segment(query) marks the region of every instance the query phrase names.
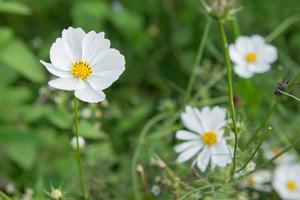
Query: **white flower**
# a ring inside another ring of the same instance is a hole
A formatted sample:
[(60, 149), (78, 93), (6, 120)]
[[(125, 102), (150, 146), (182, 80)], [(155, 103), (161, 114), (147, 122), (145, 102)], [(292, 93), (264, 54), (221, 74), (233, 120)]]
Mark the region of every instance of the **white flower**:
[(193, 107), (187, 106), (185, 112), (181, 116), (182, 121), (185, 126), (189, 131), (185, 130), (181, 130), (176, 133), (177, 140), (178, 139), (186, 141), (175, 146), (175, 151), (180, 154), (177, 160), (180, 163), (184, 162), (188, 160), (197, 155), (196, 159), (194, 160), (193, 165), (197, 165), (198, 168), (203, 172), (205, 171), (210, 161), (212, 169), (216, 166), (223, 167), (231, 163), (232, 159), (230, 148), (227, 145), (226, 141), (223, 137), (224, 129), (225, 124), (226, 126), (226, 114), (224, 110), (219, 107), (214, 107), (211, 109), (208, 107), (204, 107), (201, 111)]
[(59, 189), (55, 189), (53, 188), (50, 194), (50, 198), (54, 200), (60, 200), (63, 196), (63, 194), (61, 190)]
[[(271, 144), (266, 143), (264, 144), (263, 145), (263, 154), (266, 159), (269, 160), (271, 159), (283, 151), (285, 149), (283, 149), (279, 147), (271, 147)], [(290, 152), (286, 152), (274, 160), (275, 163), (278, 164), (289, 164), (295, 162), (296, 158), (296, 155)]]
[(271, 190), (270, 186), (267, 184), (271, 182), (272, 178), (272, 172), (269, 170), (265, 169), (261, 169), (251, 174), (247, 177), (245, 181), (242, 182), (240, 186), (243, 188), (250, 187), (260, 191), (270, 192)]
[(274, 179), (273, 180), (272, 184), (274, 188), (279, 195), (282, 199), (291, 200), (299, 200), (300, 198), (300, 178), (299, 180), (300, 174), (300, 165), (299, 163), (297, 164), (279, 165), (275, 171)]
[(125, 69), (125, 60), (123, 55), (121, 55), (119, 51), (110, 47), (110, 41), (104, 38), (104, 32), (97, 33), (93, 31), (86, 33), (80, 28), (74, 28), (70, 27), (67, 29), (63, 30), (61, 38), (57, 38), (55, 42), (52, 45), (50, 51), (50, 56), (51, 64), (41, 61), (48, 71), (59, 78), (50, 81), (49, 86), (62, 90), (75, 91), (75, 96), (80, 100), (92, 103), (96, 103), (105, 100), (105, 95), (103, 90), (109, 87), (112, 83), (118, 79)]
[[(85, 145), (85, 141), (83, 137), (81, 136), (78, 137), (79, 149), (83, 149)], [(71, 139), (70, 144), (73, 149), (77, 149), (77, 141), (75, 136)]]
[(269, 71), (271, 67), (271, 63), (275, 62), (277, 58), (277, 51), (275, 47), (270, 45), (265, 42), (264, 38), (258, 35), (254, 35), (249, 37), (245, 36), (241, 36), (237, 38), (236, 43), (229, 46), (229, 52), (231, 60), (235, 63), (234, 70), (236, 74), (243, 78), (248, 78), (252, 77), (256, 73), (263, 73)]

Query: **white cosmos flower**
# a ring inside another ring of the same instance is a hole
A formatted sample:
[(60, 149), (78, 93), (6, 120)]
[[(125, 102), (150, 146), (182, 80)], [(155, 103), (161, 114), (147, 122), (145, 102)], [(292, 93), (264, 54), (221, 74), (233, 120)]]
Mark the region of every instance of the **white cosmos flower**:
[(243, 188), (249, 187), (260, 191), (270, 192), (271, 190), (270, 184), (269, 186), (268, 183), (270, 183), (272, 179), (272, 172), (269, 170), (265, 169), (261, 169), (249, 175), (245, 180), (246, 181), (241, 182), (240, 186)]
[(93, 31), (86, 33), (80, 28), (74, 28), (70, 27), (62, 31), (62, 37), (56, 39), (56, 40), (52, 45), (50, 51), (50, 56), (51, 64), (41, 61), (48, 71), (59, 78), (50, 81), (49, 86), (62, 90), (75, 91), (75, 96), (80, 100), (92, 103), (96, 103), (105, 100), (105, 95), (103, 91), (105, 89), (118, 79), (125, 69), (125, 60), (123, 55), (121, 55), (119, 51), (110, 47), (110, 41), (104, 38), (104, 32), (97, 33)]
[(272, 63), (276, 61), (277, 57), (277, 49), (273, 46), (266, 44), (265, 40), (262, 36), (254, 35), (249, 37), (245, 36), (241, 36), (237, 38), (236, 43), (229, 46), (229, 51), (230, 59), (235, 63), (234, 69), (235, 73), (239, 76), (243, 78), (248, 78), (252, 77), (256, 73), (263, 73), (269, 71)]
[(203, 172), (205, 171), (210, 161), (212, 169), (216, 166), (223, 167), (232, 162), (232, 158), (230, 148), (227, 144), (223, 136), (224, 131), (224, 127), (226, 124), (226, 115), (225, 110), (219, 107), (214, 107), (211, 109), (208, 107), (204, 107), (201, 111), (193, 107), (187, 106), (185, 112), (181, 116), (182, 121), (185, 126), (188, 130), (181, 130), (176, 133), (177, 139), (185, 141), (184, 142), (175, 146), (175, 151), (180, 154), (177, 160), (180, 163), (184, 162), (194, 157), (195, 159), (192, 166), (196, 165)]
[(300, 198), (300, 178), (299, 180), (300, 174), (300, 163), (296, 163), (298, 164), (293, 164), (279, 165), (275, 171), (274, 179), (273, 180), (272, 184), (274, 188), (281, 198), (287, 200), (299, 200)]

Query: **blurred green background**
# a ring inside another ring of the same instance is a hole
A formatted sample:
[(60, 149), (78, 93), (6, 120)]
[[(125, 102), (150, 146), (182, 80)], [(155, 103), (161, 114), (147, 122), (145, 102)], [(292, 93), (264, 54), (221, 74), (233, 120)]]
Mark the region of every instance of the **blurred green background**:
[[(50, 75), (39, 62), (40, 59), (49, 61), (49, 50), (52, 43), (61, 33), (63, 29), (71, 26), (80, 27), (87, 31), (104, 31), (111, 42), (113, 48), (119, 49), (126, 59), (126, 71), (114, 85), (105, 91), (107, 95), (107, 102), (100, 104), (90, 104), (80, 103), (80, 134), (85, 137), (87, 145), (82, 152), (86, 170), (85, 170), (91, 195), (95, 199), (133, 199), (131, 179), (131, 162), (141, 129), (154, 115), (165, 112), (174, 113), (174, 122), (163, 121), (150, 131), (142, 147), (139, 163), (143, 164), (148, 182), (144, 189), (145, 199), (173, 199), (171, 188), (163, 187), (158, 197), (151, 193), (152, 186), (157, 183), (155, 177), (162, 176), (162, 172), (156, 167), (151, 166), (151, 157), (155, 153), (165, 160), (168, 165), (177, 172), (179, 176), (186, 177), (191, 175), (188, 164), (180, 166), (175, 163), (176, 155), (172, 148), (175, 143), (174, 134), (182, 125), (176, 117), (181, 108), (184, 95), (207, 17), (202, 13), (200, 0), (27, 0), (11, 1), (0, 0), (0, 188), (5, 192), (9, 183), (15, 185), (17, 198), (28, 188), (34, 189), (34, 199), (47, 199), (45, 191), (49, 191), (51, 186), (62, 187), (66, 197), (75, 200), (79, 190), (74, 152), (68, 143), (72, 137), (72, 93), (49, 89), (47, 85)], [(276, 97), (273, 94), (275, 84), (285, 78), (293, 78), (300, 70), (300, 22), (293, 25), (272, 43), (278, 47), (279, 60), (268, 73), (256, 76), (248, 81), (234, 76), (235, 95), (240, 99), (238, 110), (240, 122), (247, 126), (241, 134), (250, 135), (264, 117)], [(200, 107), (206, 105), (217, 105), (227, 106), (227, 90), (221, 44), (217, 24), (214, 22), (208, 41), (194, 87), (192, 104)], [(237, 15), (242, 35), (256, 34), (267, 35), (285, 19), (293, 15), (300, 15), (300, 0), (244, 0), (239, 3), (243, 8)], [(271, 123), (275, 131), (271, 137), (277, 145), (285, 145), (299, 134), (299, 103), (284, 97)], [(230, 26), (227, 26), (229, 41), (233, 43), (233, 34)], [(292, 93), (300, 96), (299, 87), (294, 87)]]

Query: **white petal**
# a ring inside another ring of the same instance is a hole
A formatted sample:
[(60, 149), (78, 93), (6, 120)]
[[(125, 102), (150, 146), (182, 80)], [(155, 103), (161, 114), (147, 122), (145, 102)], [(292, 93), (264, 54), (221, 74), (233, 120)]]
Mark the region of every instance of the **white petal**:
[(103, 51), (95, 57), (93, 66), (93, 70), (95, 74), (101, 74), (102, 72), (111, 71), (115, 71), (119, 73), (120, 75), (125, 69), (125, 59), (123, 55), (121, 55), (119, 51), (115, 49), (109, 49)]
[(46, 68), (50, 73), (54, 75), (62, 78), (71, 77), (71, 75), (70, 71), (67, 71), (61, 70), (57, 68), (53, 65), (49, 63), (43, 62), (45, 61), (40, 60), (40, 61)]
[(272, 67), (268, 64), (249, 64), (249, 70), (255, 73), (263, 73), (269, 71), (271, 68)]
[(258, 35), (254, 35), (252, 36), (251, 37), (252, 41), (255, 47), (256, 48), (262, 46), (266, 45), (265, 44), (265, 40), (262, 36)]
[(94, 75), (90, 76), (87, 80), (92, 87), (93, 89), (98, 90), (103, 90), (107, 88), (112, 85), (112, 83), (116, 81), (119, 77), (119, 74), (117, 74), (114, 72), (108, 72), (106, 76), (103, 74), (102, 76)]
[(78, 78), (70, 77), (68, 78), (60, 78), (49, 81), (48, 85), (49, 84), (52, 87), (58, 89), (70, 91), (76, 90), (78, 88), (79, 82), (80, 80)]
[(182, 140), (196, 140), (200, 138), (200, 136), (189, 131), (181, 130), (176, 133), (176, 138)]
[(209, 127), (207, 127), (211, 130), (217, 131), (218, 130), (224, 128), (227, 122), (226, 119), (226, 115), (225, 110), (217, 106), (216, 106), (212, 108), (209, 115), (210, 115), (210, 120)]
[(202, 150), (202, 153), (201, 151), (196, 159), (197, 161), (197, 165), (199, 169), (203, 172), (205, 172), (206, 169), (209, 162), (211, 156), (210, 149), (206, 147)]
[(231, 163), (231, 157), (229, 149), (226, 143), (225, 139), (221, 139), (218, 143), (211, 147), (211, 153), (212, 162), (216, 165), (220, 167), (224, 167), (228, 164)]
[(105, 100), (105, 95), (103, 91), (97, 91), (92, 88), (88, 83), (85, 83), (85, 87), (84, 88), (76, 89), (75, 92), (75, 96), (79, 99), (85, 102), (93, 103), (97, 103), (101, 101)]
[(95, 59), (104, 51), (110, 48), (110, 42), (109, 40), (104, 38), (104, 32), (98, 33), (94, 32), (96, 31), (91, 31), (84, 36), (82, 44), (82, 59), (89, 63), (93, 66), (95, 63)]
[(248, 66), (242, 65), (235, 65), (234, 68), (234, 72), (239, 76), (242, 78), (243, 78), (247, 79), (252, 77), (253, 76), (253, 72), (250, 71), (247, 67)]
[(198, 141), (194, 141), (184, 142), (180, 144), (176, 145), (174, 149), (176, 153), (179, 153), (189, 148), (196, 146), (202, 147), (203, 145), (199, 140)]
[(240, 52), (244, 55), (245, 55), (250, 52), (253, 52), (254, 48), (253, 43), (250, 37), (245, 36), (241, 36), (239, 37), (238, 37), (235, 44), (238, 51)]
[(68, 29), (64, 29), (62, 33), (62, 40), (67, 43), (72, 53), (73, 53), (74, 59), (79, 60), (82, 58), (82, 40), (85, 34), (85, 33), (81, 28), (77, 28), (69, 27)]
[(239, 52), (235, 45), (230, 45), (229, 48), (229, 52), (230, 58), (232, 61), (233, 62), (236, 64), (240, 64), (242, 65), (246, 64), (245, 57), (245, 55), (241, 52)]
[(200, 122), (196, 112), (194, 111), (198, 109), (195, 109), (189, 106), (187, 106), (185, 112), (181, 114), (181, 119), (186, 128), (187, 128), (192, 131), (196, 133), (200, 133), (203, 132), (203, 129)]
[(198, 145), (200, 146), (196, 145), (198, 146), (194, 146), (190, 148), (189, 148), (180, 154), (177, 160), (178, 163), (182, 163), (190, 159), (191, 158), (201, 150), (202, 146)]
[(258, 63), (263, 64), (270, 64), (276, 61), (278, 56), (277, 54), (277, 50), (274, 46), (270, 45), (266, 45), (262, 47), (259, 50), (259, 52)]
[(70, 71), (71, 68), (73, 63), (77, 61), (74, 57), (69, 46), (60, 38), (58, 38), (52, 45), (50, 49), (50, 59), (52, 64), (56, 67), (62, 70)]

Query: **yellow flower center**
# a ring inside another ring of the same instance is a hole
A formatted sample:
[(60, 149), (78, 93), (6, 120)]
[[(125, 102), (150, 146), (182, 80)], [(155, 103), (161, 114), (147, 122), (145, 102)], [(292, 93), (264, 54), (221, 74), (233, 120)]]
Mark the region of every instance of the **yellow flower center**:
[(255, 53), (248, 53), (246, 56), (246, 58), (247, 62), (251, 63), (256, 61), (257, 59), (257, 57)]
[(206, 131), (202, 137), (203, 137), (203, 142), (207, 145), (214, 145), (217, 141), (217, 136), (215, 132), (211, 131), (207, 131), (207, 133)]
[(289, 190), (293, 192), (297, 189), (297, 185), (295, 181), (291, 180), (289, 182), (288, 180), (287, 186)]
[(84, 80), (88, 78), (92, 73), (93, 71), (90, 64), (84, 61), (80, 60), (80, 61), (75, 62), (72, 66), (71, 72), (74, 77), (76, 77), (80, 78)]

